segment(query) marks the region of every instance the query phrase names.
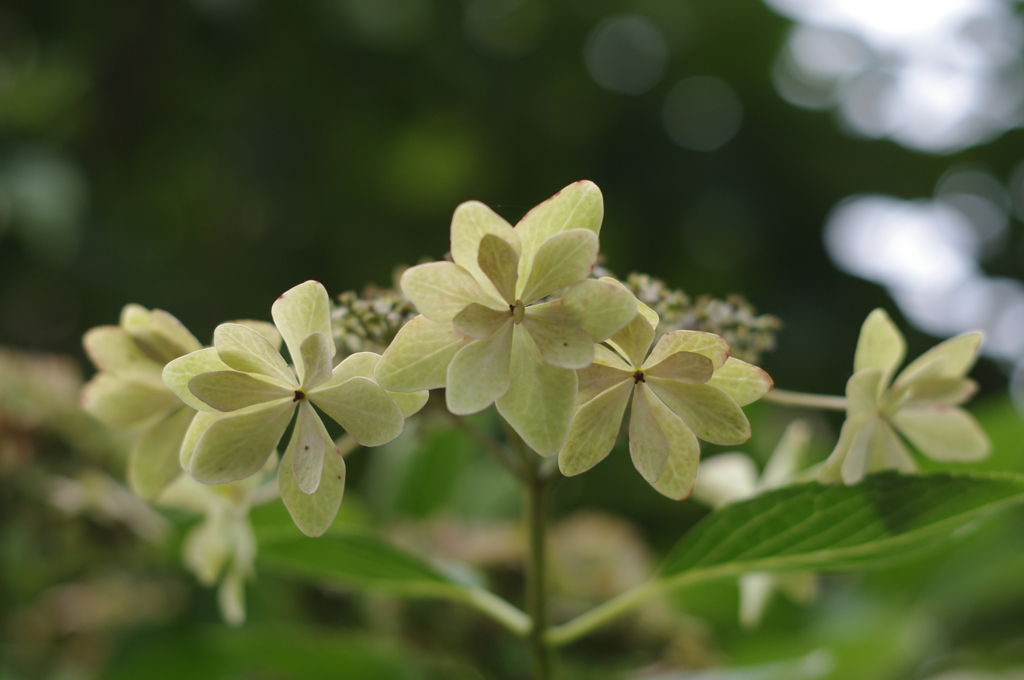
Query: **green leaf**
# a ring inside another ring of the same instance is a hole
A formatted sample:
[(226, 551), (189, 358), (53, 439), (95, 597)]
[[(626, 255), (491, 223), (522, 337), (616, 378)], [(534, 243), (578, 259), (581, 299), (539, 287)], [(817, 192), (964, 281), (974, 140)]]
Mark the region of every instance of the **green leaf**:
[(928, 546), (951, 536), (958, 529), (986, 514), (1024, 498), (1024, 476), (1012, 474), (904, 476), (890, 472), (869, 476), (859, 486), (823, 486), (815, 482), (781, 488), (713, 512), (684, 537), (662, 565), (660, 580), (728, 577), (752, 571), (780, 571), (803, 570), (830, 571), (867, 568), (873, 563)]
[(287, 540), (264, 540), (261, 536), (258, 563), (262, 568), (281, 574), (320, 581), (334, 582), (356, 587), (412, 596), (445, 596), (461, 590), (463, 586), (413, 555), (397, 548), (370, 534), (361, 532), (332, 533), (315, 538), (295, 538)]

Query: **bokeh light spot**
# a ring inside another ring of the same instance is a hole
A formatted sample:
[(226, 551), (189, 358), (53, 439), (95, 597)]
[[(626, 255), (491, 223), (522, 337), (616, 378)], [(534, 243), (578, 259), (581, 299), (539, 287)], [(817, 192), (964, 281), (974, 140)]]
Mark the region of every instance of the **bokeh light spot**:
[(685, 148), (698, 151), (712, 151), (722, 146), (734, 137), (739, 130), (742, 118), (742, 105), (735, 91), (723, 80), (709, 76), (696, 76), (679, 81), (666, 96), (663, 108), (663, 122), (668, 133), (674, 142)]
[(585, 63), (591, 76), (597, 84), (614, 92), (625, 95), (638, 95), (648, 91), (661, 79), (668, 54), (668, 46), (660, 29), (648, 18), (638, 15), (619, 15), (604, 19), (594, 27), (587, 40), (584, 50)]

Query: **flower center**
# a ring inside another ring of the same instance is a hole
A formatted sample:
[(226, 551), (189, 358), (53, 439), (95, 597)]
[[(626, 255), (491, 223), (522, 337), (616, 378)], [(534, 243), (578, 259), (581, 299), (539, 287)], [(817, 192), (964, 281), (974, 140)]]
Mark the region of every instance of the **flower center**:
[(635, 384), (641, 382), (646, 382), (644, 376), (643, 372), (641, 370), (637, 370), (633, 375), (633, 377)]
[(510, 310), (514, 320), (514, 323), (518, 324), (522, 322), (525, 312), (525, 306), (521, 300), (516, 300), (515, 304), (510, 305)]
[(305, 393), (301, 390), (295, 390), (293, 402), (297, 402), (305, 398), (306, 397)]

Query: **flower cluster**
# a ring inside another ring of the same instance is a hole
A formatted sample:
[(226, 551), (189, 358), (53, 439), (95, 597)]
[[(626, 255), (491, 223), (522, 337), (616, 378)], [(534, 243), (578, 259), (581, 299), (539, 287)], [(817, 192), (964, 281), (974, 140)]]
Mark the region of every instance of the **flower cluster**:
[(687, 498), (692, 491), (700, 457), (698, 438), (715, 444), (734, 445), (747, 441), (752, 431), (741, 407), (763, 397), (772, 387), (772, 381), (763, 370), (730, 356), (728, 343), (717, 335), (696, 331), (675, 331), (665, 334), (651, 350), (659, 315), (639, 301), (633, 320), (608, 340), (607, 347), (599, 347), (592, 365), (579, 371), (579, 401), (567, 442), (559, 454), (559, 467), (564, 475), (575, 475), (590, 469), (607, 455), (614, 445), (626, 407), (632, 395), (629, 431), (630, 451), (635, 467), (656, 490), (673, 499)]
[(381, 353), (389, 346), (400, 329), (418, 313), (410, 301), (400, 292), (370, 285), (358, 294), (354, 291), (347, 291), (337, 296), (337, 302), (331, 312), (332, 327), (334, 340), (339, 353), (344, 356), (364, 351)]
[(625, 284), (639, 299), (657, 312), (660, 318), (659, 334), (675, 330), (696, 330), (713, 333), (722, 337), (730, 344), (732, 356), (754, 364), (759, 363), (762, 353), (775, 349), (775, 335), (781, 327), (781, 321), (773, 315), (757, 315), (755, 309), (743, 296), (736, 294), (730, 295), (724, 300), (703, 295), (694, 301), (682, 291), (669, 289), (663, 281), (644, 274), (634, 273), (627, 277)]
[(847, 416), (835, 448), (820, 470), (819, 479), (824, 483), (842, 481), (848, 485), (857, 483), (868, 473), (888, 469), (913, 472), (918, 468), (899, 434), (925, 455), (940, 462), (966, 462), (986, 458), (990, 449), (988, 438), (973, 417), (958, 406), (968, 400), (977, 390), (976, 382), (965, 377), (975, 363), (982, 336), (980, 332), (969, 332), (940, 343), (908, 365), (892, 380), (906, 353), (906, 341), (884, 310), (876, 309), (867, 318), (862, 327), (855, 352), (854, 371), (846, 386)]
[(86, 352), (99, 371), (85, 387), (81, 396), (82, 406), (100, 421), (114, 429), (139, 431), (140, 435), (129, 457), (128, 478), (133, 490), (143, 498), (152, 499), (181, 473), (177, 453), (196, 411), (185, 406), (163, 383), (160, 375), (166, 363), (202, 347), (198, 340), (173, 316), (160, 309), (150, 310), (130, 303), (122, 311), (119, 325), (97, 327), (89, 330), (82, 339)]
[[(338, 511), (344, 489), (345, 465), (314, 405), (338, 423), (363, 446), (379, 446), (397, 437), (403, 429), (405, 417), (418, 411), (426, 403), (427, 393), (389, 394), (371, 378), (379, 356), (371, 353), (356, 353), (332, 368), (335, 348), (332, 336), (328, 293), (319, 282), (309, 281), (283, 293), (271, 307), (278, 336), (269, 337), (241, 324), (222, 324), (215, 329), (213, 348), (198, 350), (169, 363), (163, 370), (164, 383), (185, 403), (198, 411), (180, 449), (180, 463), (198, 482), (222, 484), (251, 477), (264, 467), (297, 411), (296, 424), (278, 470), (281, 496), (300, 529), (313, 536), (325, 532)], [(278, 338), (282, 338), (295, 365), (290, 367), (280, 353)]]
[(582, 181), (569, 186), (528, 213), (514, 228), (484, 204), (470, 201), (457, 207), (451, 225), (451, 261), (433, 262), (410, 268), (401, 277), (401, 288), (421, 313), (401, 330), (378, 364), (375, 377), (386, 390), (409, 391), (445, 387), (447, 407), (455, 415), (465, 415), (480, 411), (492, 404), (530, 447), (546, 457), (558, 453), (566, 441), (577, 395), (576, 369), (587, 367), (595, 358), (595, 343), (605, 340), (627, 324), (635, 314), (635, 298), (619, 284), (588, 278), (597, 259), (603, 210), (601, 193), (593, 183)]

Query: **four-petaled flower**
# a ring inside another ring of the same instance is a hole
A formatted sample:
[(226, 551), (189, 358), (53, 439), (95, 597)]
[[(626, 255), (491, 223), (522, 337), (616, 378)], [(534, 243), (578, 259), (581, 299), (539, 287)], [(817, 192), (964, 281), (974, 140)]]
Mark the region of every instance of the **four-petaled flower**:
[(278, 471), (281, 494), (299, 528), (312, 536), (324, 532), (338, 511), (344, 487), (345, 465), (313, 404), (328, 415), (364, 446), (378, 446), (394, 439), (403, 429), (404, 416), (417, 412), (426, 402), (427, 393), (388, 394), (371, 378), (379, 356), (368, 353), (353, 354), (331, 370), (335, 348), (331, 334), (329, 297), (322, 284), (311, 280), (284, 293), (272, 306), (272, 316), (295, 365), (289, 366), (273, 343), (259, 333), (239, 324), (222, 324), (215, 329), (213, 348), (197, 351), (167, 364), (162, 379), (183, 401), (200, 411), (194, 420), (181, 447), (181, 464), (199, 482), (219, 484), (246, 478), (258, 472), (277, 446), (294, 413), (298, 411), (295, 427)]
[[(208, 485), (197, 482), (186, 475), (181, 475), (155, 500), (158, 506), (199, 514), (204, 518), (185, 535), (182, 546), (182, 558), (187, 569), (193, 573), (201, 584), (210, 587), (218, 584), (218, 602), (223, 620), (232, 625), (242, 625), (246, 616), (244, 582), (254, 578), (257, 542), (249, 517), (254, 495), (262, 480), (260, 475), (222, 485)], [(269, 459), (264, 469), (272, 471), (277, 459)]]
[(579, 371), (579, 403), (565, 447), (559, 452), (559, 467), (564, 475), (575, 475), (590, 469), (607, 455), (615, 443), (626, 407), (632, 394), (632, 408), (629, 427), (630, 452), (636, 469), (658, 492), (675, 499), (685, 499), (692, 492), (700, 455), (697, 438), (716, 444), (737, 445), (751, 438), (751, 428), (741, 407), (760, 398), (772, 388), (772, 381), (763, 370), (729, 356), (729, 344), (717, 335), (695, 331), (676, 331), (665, 334), (647, 356), (658, 324), (658, 314), (640, 302), (632, 321), (607, 341), (611, 349), (599, 345), (593, 365)]
[(604, 202), (596, 185), (584, 180), (569, 186), (528, 213), (514, 228), (484, 204), (469, 201), (457, 207), (451, 223), (451, 262), (434, 262), (410, 268), (401, 278), (402, 290), (422, 313), (401, 330), (378, 364), (376, 378), (389, 390), (406, 391), (445, 387), (447, 405), (452, 414), (463, 415), (481, 411), (492, 403), (529, 446), (542, 455), (555, 455), (565, 442), (578, 390), (575, 370), (590, 365), (595, 355), (595, 342), (603, 341), (628, 323), (636, 311), (634, 296), (618, 284), (588, 278), (597, 258)]
[(160, 309), (150, 310), (131, 303), (122, 309), (119, 326), (102, 326), (89, 329), (82, 340), (87, 354), (99, 371), (83, 389), (81, 398), (84, 409), (111, 428), (140, 431), (141, 435), (133, 447), (128, 462), (127, 476), (132, 488), (141, 498), (152, 499), (181, 473), (177, 452), (196, 411), (187, 407), (162, 383), (161, 373), (166, 363), (203, 346), (174, 316)]
[[(693, 496), (697, 501), (716, 508), (751, 498), (763, 492), (784, 486), (797, 480), (804, 453), (811, 436), (811, 429), (804, 420), (794, 420), (787, 428), (760, 475), (756, 464), (748, 455), (738, 452), (720, 454), (704, 461), (698, 470)], [(817, 593), (817, 579), (814, 573), (798, 571), (777, 573), (751, 572), (739, 576), (740, 604), (740, 622), (744, 627), (752, 628), (757, 626), (773, 593), (778, 589), (795, 602), (806, 603)]]
[(877, 308), (867, 318), (860, 333), (854, 359), (854, 373), (846, 384), (847, 416), (835, 448), (820, 470), (819, 479), (824, 483), (843, 482), (849, 485), (858, 483), (866, 473), (892, 468), (905, 472), (915, 472), (917, 467), (897, 431), (925, 455), (940, 462), (964, 462), (978, 460), (988, 455), (990, 444), (984, 432), (970, 414), (958, 407), (975, 393), (977, 384), (965, 376), (975, 363), (982, 338), (981, 332), (969, 332), (940, 343), (911, 363), (892, 381), (893, 375), (905, 356), (906, 346), (903, 336), (883, 310)]

